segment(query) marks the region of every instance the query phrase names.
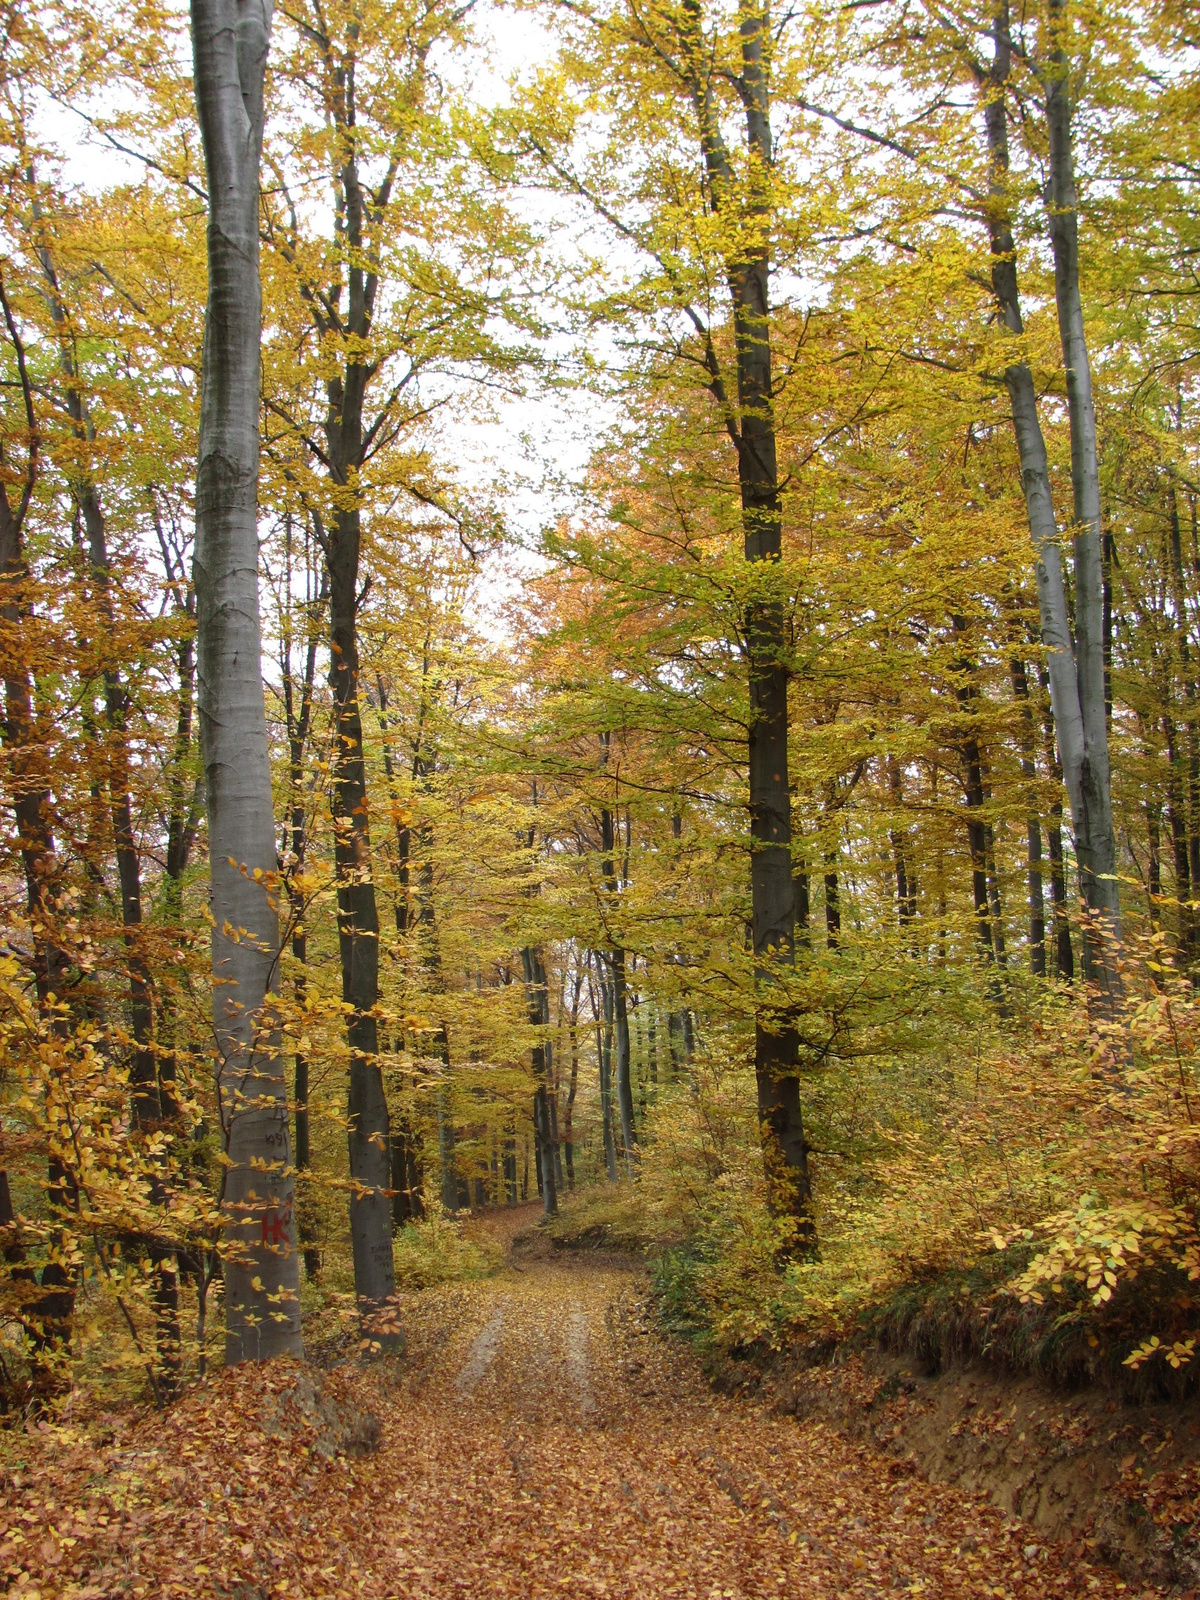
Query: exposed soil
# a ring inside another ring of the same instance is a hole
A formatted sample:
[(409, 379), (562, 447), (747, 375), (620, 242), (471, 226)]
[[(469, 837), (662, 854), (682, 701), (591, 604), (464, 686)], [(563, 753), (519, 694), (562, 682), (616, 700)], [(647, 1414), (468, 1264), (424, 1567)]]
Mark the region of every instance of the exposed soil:
[(1112, 1565), (1128, 1580), (1164, 1593), (1193, 1594), (1200, 1581), (1200, 1402), (1131, 1405), (1109, 1391), (1063, 1392), (1035, 1379), (1021, 1379), (978, 1365), (933, 1375), (923, 1374), (911, 1359), (874, 1350), (840, 1354), (830, 1363), (806, 1366), (776, 1358), (752, 1369), (725, 1363), (715, 1373), (720, 1388), (753, 1393), (782, 1412), (806, 1420), (820, 1419), (936, 1481), (985, 1494), (995, 1506), (1045, 1537)]

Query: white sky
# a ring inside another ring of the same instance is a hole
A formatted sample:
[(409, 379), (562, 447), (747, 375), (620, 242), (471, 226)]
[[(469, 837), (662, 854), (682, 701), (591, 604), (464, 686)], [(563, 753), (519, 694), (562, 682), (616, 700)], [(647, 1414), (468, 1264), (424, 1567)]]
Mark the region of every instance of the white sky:
[[(578, 506), (577, 486), (600, 435), (611, 422), (613, 413), (594, 397), (580, 392), (568, 396), (532, 384), (523, 399), (493, 395), (491, 420), (481, 419), (478, 393), (464, 389), (464, 405), (443, 410), (435, 425), (440, 459), (452, 467), (470, 497), (490, 501), (501, 509), (512, 538), (519, 550), (535, 550), (541, 529)], [(454, 61), (454, 73), (478, 104), (503, 104), (508, 97), (508, 79), (553, 56), (552, 40), (531, 10), (513, 11), (486, 0), (477, 13), (477, 32), (482, 48)], [(65, 183), (98, 193), (113, 186), (141, 180), (142, 163), (113, 149), (80, 118), (73, 127), (62, 107), (48, 107), (41, 132), (61, 153)], [(490, 612), (512, 589), (514, 570), (531, 570), (537, 559), (519, 556), (488, 573), (480, 587), (480, 622), (491, 632)], [(543, 199), (529, 196), (530, 215), (536, 222)], [(565, 344), (550, 353), (566, 354)]]

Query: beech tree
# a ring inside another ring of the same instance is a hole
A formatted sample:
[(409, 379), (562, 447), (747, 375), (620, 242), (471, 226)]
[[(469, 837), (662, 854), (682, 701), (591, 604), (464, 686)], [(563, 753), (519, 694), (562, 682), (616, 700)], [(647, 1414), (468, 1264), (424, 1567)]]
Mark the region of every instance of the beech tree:
[[(1007, 0), (1000, 0), (981, 14), (974, 8), (926, 8), (920, 46), (904, 18), (896, 32), (872, 19), (860, 40), (867, 55), (889, 70), (896, 65), (919, 94), (932, 94), (931, 115), (891, 116), (895, 98), (875, 85), (862, 112), (800, 100), (804, 108), (863, 143), (872, 154), (883, 148), (918, 171), (926, 187), (917, 205), (935, 210), (950, 191), (956, 203), (985, 222), (992, 256), (990, 276), (999, 328), (1005, 337), (1003, 381), (1009, 399), (1028, 523), (1034, 547), (1039, 617), (1059, 760), (1069, 800), (1081, 898), (1092, 915), (1083, 928), (1084, 971), (1105, 1006), (1119, 993), (1120, 906), (1111, 792), (1106, 674), (1104, 567), (1097, 433), (1080, 282), (1078, 207), (1073, 154), (1070, 25), (1066, 0), (1052, 0), (1044, 14), (1023, 16), (1015, 33)], [(1042, 197), (1053, 257), (1055, 298), (1071, 439), (1071, 516), (1057, 514), (1050, 457), (1046, 445), (1018, 287), (1025, 244), (1016, 236), (1015, 215), (1024, 179), (1013, 177), (1008, 123), (1018, 108), (1043, 111), (1048, 138), (1048, 169)], [(938, 98), (938, 73), (945, 69), (973, 80), (983, 114), (987, 167), (983, 185), (958, 137), (957, 114)], [(915, 196), (901, 185), (897, 191), (901, 215), (912, 215)], [(1070, 571), (1064, 569), (1059, 526), (1070, 538)]]
[(206, 781), (211, 891), (214, 1044), (226, 1164), (222, 1200), (225, 1228), (226, 1360), (231, 1363), (302, 1351), (293, 1174), (282, 1044), (275, 1012), (279, 954), (278, 871), (262, 674), (258, 582), (258, 508), (261, 297), (258, 242), (259, 164), (263, 133), (263, 88), (271, 20), (270, 0), (194, 0), (192, 21), (196, 100), (207, 170), (209, 287), (205, 326), (196, 499), (195, 575), (198, 701), (201, 749)]
[[(1027, 514), (1037, 559), (1035, 569), (1041, 627), (1059, 757), (1070, 803), (1083, 895), (1090, 907), (1109, 914), (1115, 934), (1119, 916), (1108, 766), (1102, 645), (1102, 602), (1098, 498), (1095, 518), (1079, 528), (1074, 543), (1075, 630), (1071, 625), (1048, 458), (1040, 420), (1034, 379), (1027, 360), (1016, 359), (1004, 367), (1004, 378), (1012, 410)], [(1017, 341), (1025, 334), (1018, 284), (1018, 253), (1013, 233), (1009, 193), (1008, 86), (1013, 57), (1008, 5), (1002, 2), (993, 13), (994, 51), (990, 66), (976, 68), (983, 96), (990, 169), (988, 219), (993, 258), (992, 279), (1001, 324)], [(1085, 937), (1086, 975), (1116, 983), (1115, 968), (1094, 936)], [(1077, 340), (1083, 340), (1075, 253), (1075, 295), (1065, 287)], [(1091, 492), (1095, 498), (1094, 420), (1091, 416)], [(1063, 257), (1062, 275), (1071, 276), (1066, 239), (1055, 251)], [(1090, 384), (1083, 379), (1090, 409)]]
[[(686, 7), (681, 41), (685, 73), (696, 111), (712, 215), (732, 229), (725, 260), (734, 325), (737, 410), (719, 372), (710, 369), (710, 385), (736, 451), (745, 532), (744, 555), (752, 563), (778, 564), (782, 554), (782, 515), (773, 409), (770, 272), (772, 247), (770, 77), (772, 39), (768, 6), (755, 0), (742, 0), (738, 15), (742, 71), (734, 84), (744, 112), (747, 153), (744, 194), (740, 196), (717, 118), (710, 48)], [(747, 602), (743, 639), (749, 674), (748, 754), (751, 840), (752, 941), (766, 987), (773, 965), (794, 963), (795, 927), (788, 733), (788, 649), (782, 601), (772, 595), (769, 582)], [(772, 1005), (768, 989), (756, 1018), (755, 1059), (766, 1168), (778, 1210), (801, 1220), (807, 1232), (810, 1183), (796, 1067), (797, 1036), (785, 1006)], [(724, 213), (735, 209), (736, 234)]]
[[(369, 676), (364, 679), (361, 640), (370, 587), (367, 565), (370, 540), (388, 538), (397, 500), (423, 513), (465, 514), (447, 477), (425, 457), (413, 438), (437, 402), (421, 390), (432, 374), (455, 363), (505, 364), (484, 326), (488, 315), (504, 309), (486, 283), (495, 258), (507, 249), (506, 218), (479, 195), (449, 124), (445, 90), (430, 65), (433, 52), (459, 47), (468, 8), (437, 0), (398, 6), (303, 5), (287, 11), (273, 73), (284, 117), (267, 150), (274, 186), (264, 210), (269, 269), (282, 324), (271, 347), (267, 407), (278, 436), (271, 452), (323, 555), (329, 582), (329, 677), (335, 713), (331, 802), (334, 814), (342, 997), (347, 1010), (349, 1148), (356, 1291), (365, 1314), (377, 1313), (395, 1293), (391, 1238), (391, 1127), (380, 1061), (380, 925), (371, 821), (372, 793), (364, 730)], [(321, 235), (299, 198), (314, 183), (327, 194), (333, 229)], [(437, 249), (442, 185), (454, 191), (454, 250)]]
[[(673, 105), (670, 129), (637, 130), (673, 169), (676, 141), (687, 128), (700, 161), (700, 190), (689, 195), (688, 246), (680, 250), (675, 197), (640, 219), (629, 195), (613, 191), (609, 170), (572, 150), (561, 126), (535, 121), (522, 132), (545, 180), (592, 208), (597, 217), (642, 256), (655, 313), (681, 318), (692, 343), (675, 333), (684, 360), (703, 384), (735, 456), (747, 577), (735, 626), (745, 666), (749, 706), (746, 724), (752, 941), (758, 984), (755, 1061), (764, 1160), (777, 1212), (793, 1219), (799, 1237), (811, 1233), (810, 1186), (797, 1065), (798, 1041), (786, 977), (796, 961), (788, 723), (789, 644), (782, 558), (782, 505), (776, 445), (771, 278), (778, 190), (770, 102), (774, 39), (769, 8), (755, 0), (739, 3), (735, 26), (691, 0), (646, 11), (622, 6), (577, 8), (570, 59), (581, 84), (609, 74), (605, 92), (628, 119), (636, 94), (664, 94)], [(731, 151), (725, 129), (737, 119), (744, 148)], [(732, 353), (721, 334), (724, 314), (732, 323)], [(714, 295), (715, 281), (724, 285), (725, 307)]]
[(1104, 624), (1103, 532), (1096, 418), (1080, 281), (1078, 206), (1072, 131), (1072, 75), (1067, 45), (1067, 0), (1048, 0), (1048, 56), (1038, 75), (1044, 87), (1049, 146), (1049, 171), (1045, 194), (1046, 212), (1054, 259), (1056, 305), (1065, 376), (1070, 428), (1073, 518), (1076, 680), (1083, 739), (1082, 753), (1062, 762), (1071, 798), (1082, 891), (1089, 908), (1098, 914), (1099, 928), (1085, 930), (1085, 972), (1114, 997), (1121, 989), (1115, 944), (1120, 934), (1120, 904), (1110, 774)]

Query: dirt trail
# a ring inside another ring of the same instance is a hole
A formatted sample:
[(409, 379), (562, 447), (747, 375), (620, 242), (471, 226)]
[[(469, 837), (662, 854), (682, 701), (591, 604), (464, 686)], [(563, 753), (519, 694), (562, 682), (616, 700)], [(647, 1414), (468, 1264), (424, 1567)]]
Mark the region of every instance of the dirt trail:
[(425, 1298), (412, 1319), (405, 1378), (383, 1403), (385, 1471), (393, 1484), (389, 1506), (376, 1512), (384, 1592), (413, 1597), (581, 1595), (651, 1600), (671, 1596), (718, 1600), (911, 1593), (931, 1595), (1086, 1596), (1129, 1592), (1107, 1571), (1087, 1567), (1068, 1551), (1054, 1552), (968, 1495), (922, 1484), (818, 1424), (802, 1424), (712, 1393), (686, 1352), (657, 1337), (640, 1312), (636, 1281), (611, 1266), (566, 1265), (551, 1261)]
[[(47, 1443), (47, 1467), (9, 1480), (0, 1507), (9, 1592), (42, 1600), (174, 1596), (231, 1600), (459, 1600), (564, 1596), (617, 1600), (827, 1600), (843, 1596), (1090, 1597), (1131, 1593), (1113, 1574), (1042, 1542), (966, 1493), (921, 1483), (895, 1463), (847, 1441), (817, 1421), (802, 1423), (712, 1392), (687, 1350), (655, 1333), (639, 1303), (645, 1281), (615, 1265), (544, 1260), (511, 1267), (495, 1278), (413, 1296), (404, 1311), (410, 1341), (404, 1358), (339, 1369), (323, 1381), (329, 1406), (368, 1407), (383, 1423), (379, 1449), (359, 1459), (323, 1459), (310, 1434), (281, 1440), (269, 1420), (292, 1402), (263, 1402), (264, 1369), (238, 1368), (181, 1403), (165, 1424), (134, 1420), (107, 1443)], [(310, 1381), (291, 1367), (273, 1366), (264, 1379), (283, 1396)]]

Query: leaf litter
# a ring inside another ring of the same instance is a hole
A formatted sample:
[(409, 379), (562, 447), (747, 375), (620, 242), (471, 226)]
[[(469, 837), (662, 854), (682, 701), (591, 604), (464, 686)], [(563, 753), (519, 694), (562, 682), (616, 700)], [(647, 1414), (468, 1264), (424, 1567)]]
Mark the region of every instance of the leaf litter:
[(580, 1596), (606, 1600), (814, 1600), (874, 1596), (1104, 1597), (1132, 1592), (1112, 1571), (1045, 1545), (972, 1494), (918, 1481), (903, 1464), (848, 1441), (823, 1423), (781, 1417), (745, 1400), (713, 1394), (690, 1351), (656, 1333), (628, 1274), (613, 1267), (547, 1264), (413, 1296), (405, 1303), (406, 1355), (322, 1372), (291, 1361), (231, 1369), (189, 1394), (166, 1415), (111, 1416), (85, 1426), (42, 1427), (19, 1441), (21, 1461), (6, 1476), (0, 1508), (0, 1567), (9, 1593), (24, 1600), (115, 1600), (119, 1596), (325, 1600)]

